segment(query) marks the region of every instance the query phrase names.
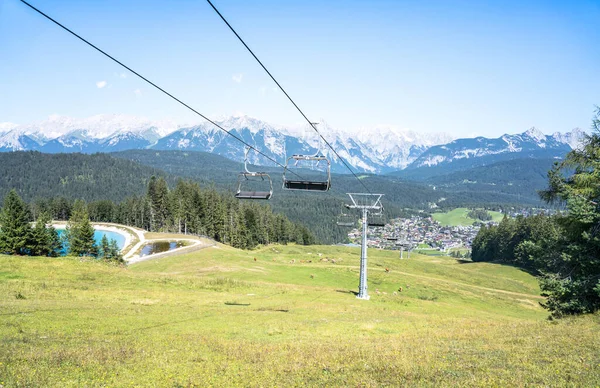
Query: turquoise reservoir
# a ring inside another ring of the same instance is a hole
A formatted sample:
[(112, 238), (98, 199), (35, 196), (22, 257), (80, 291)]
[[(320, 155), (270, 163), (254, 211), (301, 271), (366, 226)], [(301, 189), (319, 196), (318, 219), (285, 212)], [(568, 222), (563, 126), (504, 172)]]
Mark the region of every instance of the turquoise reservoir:
[[(95, 230), (94, 234), (94, 238), (97, 246), (100, 246), (100, 242), (105, 234), (109, 241), (112, 239), (116, 240), (117, 244), (120, 249), (123, 249), (125, 244), (126, 239), (124, 235), (113, 231), (99, 230)], [(56, 229), (60, 237), (65, 231), (65, 229)]]
[(94, 238), (98, 246), (105, 234), (109, 241), (112, 239), (116, 240), (117, 244), (120, 249), (123, 249), (126, 241), (125, 237), (123, 234), (111, 231), (101, 230), (95, 230), (94, 234)]

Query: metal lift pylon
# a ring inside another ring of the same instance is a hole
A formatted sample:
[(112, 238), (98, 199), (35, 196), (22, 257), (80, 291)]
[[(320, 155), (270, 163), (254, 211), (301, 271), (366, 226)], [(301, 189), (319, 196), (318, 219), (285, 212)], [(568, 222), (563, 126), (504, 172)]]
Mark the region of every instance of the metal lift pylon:
[(347, 193), (353, 203), (345, 206), (350, 209), (357, 209), (362, 210), (362, 229), (361, 252), (359, 291), (357, 297), (358, 299), (369, 300), (367, 281), (367, 244), (368, 222), (368, 217), (369, 211), (377, 212), (381, 212), (383, 208), (381, 201), (382, 194), (352, 193)]

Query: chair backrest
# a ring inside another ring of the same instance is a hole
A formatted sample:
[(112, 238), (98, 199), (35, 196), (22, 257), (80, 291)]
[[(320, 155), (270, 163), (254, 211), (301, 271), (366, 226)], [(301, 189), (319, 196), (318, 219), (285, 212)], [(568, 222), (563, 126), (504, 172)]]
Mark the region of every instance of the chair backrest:
[[(238, 185), (235, 197), (239, 199), (248, 199), (269, 200), (273, 194), (273, 186), (271, 177), (265, 172), (257, 172), (249, 171), (247, 166), (248, 158), (248, 152), (251, 147), (247, 147), (245, 151), (244, 162), (244, 167), (245, 171), (238, 173)], [(260, 191), (255, 188), (256, 182), (259, 182)]]
[[(287, 159), (283, 174), (283, 189), (288, 190), (317, 191), (321, 192), (330, 190), (331, 180), (331, 166), (330, 162), (325, 156), (319, 155), (294, 155)], [(292, 166), (297, 169), (299, 164), (309, 164), (306, 168), (312, 169), (321, 162), (326, 162), (326, 167), (322, 176), (318, 178), (311, 177), (307, 178), (301, 176), (301, 173), (297, 173), (291, 170)]]

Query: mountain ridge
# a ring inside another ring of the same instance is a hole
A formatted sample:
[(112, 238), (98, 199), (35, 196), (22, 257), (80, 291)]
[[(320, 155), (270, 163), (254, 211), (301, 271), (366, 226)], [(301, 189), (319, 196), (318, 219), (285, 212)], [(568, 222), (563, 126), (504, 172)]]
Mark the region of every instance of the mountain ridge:
[[(577, 128), (569, 132), (546, 135), (534, 128), (522, 133), (513, 135), (506, 134), (498, 138), (491, 139), (483, 137), (456, 139), (445, 133), (424, 134), (388, 126), (366, 128), (354, 134), (338, 130), (322, 119), (317, 127), (337, 152), (356, 172), (385, 174), (400, 170), (411, 170), (427, 167), (448, 165), (453, 164), (459, 166), (469, 159), (468, 168), (500, 160), (527, 157), (561, 157), (578, 145), (584, 132)], [(84, 119), (74, 119), (63, 116), (52, 116), (44, 122), (22, 125), (0, 123), (0, 152), (36, 150), (49, 153), (80, 152), (86, 153), (113, 152), (130, 149), (183, 150), (215, 153), (235, 161), (243, 161), (244, 149), (239, 142), (211, 124), (179, 125), (169, 121), (156, 122), (124, 115), (97, 115)], [(232, 116), (218, 119), (218, 124), (280, 163), (284, 163), (287, 156), (295, 154), (315, 154), (319, 152), (329, 157), (332, 163), (332, 172), (347, 172), (344, 164), (324, 144), (310, 126), (286, 127), (271, 124), (250, 116)], [(249, 153), (249, 161), (254, 164), (269, 166), (274, 164), (256, 153)]]

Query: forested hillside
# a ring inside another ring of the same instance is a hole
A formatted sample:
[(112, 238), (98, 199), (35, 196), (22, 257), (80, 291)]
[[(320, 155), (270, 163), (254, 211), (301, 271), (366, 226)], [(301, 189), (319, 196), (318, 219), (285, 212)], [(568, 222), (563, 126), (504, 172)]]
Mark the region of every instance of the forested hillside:
[(0, 153), (0, 198), (4, 197), (13, 187), (24, 200), (30, 201), (36, 198), (61, 197), (72, 199), (80, 198), (89, 201), (105, 199), (120, 201), (131, 195), (143, 194), (151, 176), (164, 176), (170, 184), (174, 184), (176, 179), (155, 168), (141, 165), (131, 161), (115, 158), (105, 154), (84, 155), (76, 153), (72, 154), (46, 154), (33, 152), (22, 152)]
[[(237, 179), (237, 173), (243, 170), (243, 163), (236, 162), (221, 156), (203, 152), (183, 151), (128, 150), (108, 154), (116, 158), (136, 162), (137, 164), (151, 167), (159, 169), (172, 176), (177, 176), (191, 178), (202, 184), (214, 186), (224, 190), (234, 190)], [(279, 169), (250, 166), (249, 169), (273, 172), (281, 170)], [(275, 186), (281, 186), (280, 181), (274, 176), (276, 181)]]
[(497, 206), (502, 207), (506, 205), (519, 206), (531, 206), (542, 207), (547, 206), (539, 199), (538, 192), (546, 187), (547, 181), (547, 174), (555, 162), (561, 160), (554, 158), (525, 158), (513, 160), (502, 161), (480, 166), (456, 170), (443, 166), (422, 167), (414, 170), (404, 170), (393, 173), (388, 176), (427, 184), (446, 194), (447, 203), (437, 203), (441, 207)]
[[(384, 201), (389, 218), (400, 214), (400, 209), (422, 210), (429, 211), (431, 203), (443, 208), (496, 206), (539, 206), (541, 203), (533, 187), (539, 185), (538, 189), (545, 188), (540, 180), (533, 180), (531, 185), (524, 188), (520, 186), (511, 189), (509, 184), (499, 185), (488, 184), (483, 186), (463, 185), (451, 185), (459, 178), (452, 177), (445, 181), (443, 177), (425, 181), (410, 180), (396, 176), (390, 176), (359, 174), (360, 178), (371, 191), (385, 194)], [(216, 187), (233, 192), (236, 186), (238, 172), (243, 169), (244, 165), (216, 155), (200, 152), (131, 150), (110, 154), (117, 157), (132, 160), (144, 165), (162, 169), (171, 174), (188, 177), (200, 182), (214, 183)], [(324, 222), (324, 214), (313, 212), (311, 208), (322, 207), (323, 203), (332, 202), (332, 207), (326, 206), (325, 212), (329, 219), (339, 213), (340, 203), (349, 199), (344, 193), (366, 191), (353, 175), (332, 174), (332, 190), (325, 194), (286, 191), (282, 189), (282, 169), (278, 167), (250, 166), (251, 170), (266, 171), (270, 173), (273, 180), (275, 194), (271, 202), (274, 210), (283, 212), (296, 221), (312, 220), (316, 217)], [(504, 177), (510, 176), (520, 182), (529, 182), (532, 172), (520, 162), (516, 170), (510, 171), (511, 165), (504, 166)], [(543, 174), (543, 162), (532, 170), (538, 174)], [(483, 166), (480, 174), (486, 176), (486, 170)], [(294, 207), (301, 211), (290, 211)], [(315, 222), (310, 226), (319, 227)], [(469, 172), (463, 172), (467, 177)], [(337, 205), (335, 199), (340, 201)]]
[[(5, 195), (12, 187), (27, 201), (42, 198), (56, 197), (58, 201), (68, 202), (78, 198), (88, 201), (110, 200), (118, 203), (130, 196), (144, 194), (151, 176), (164, 177), (169, 187), (175, 187), (177, 180), (183, 177), (199, 183), (202, 188), (211, 188), (232, 197), (237, 185), (238, 174), (244, 165), (216, 155), (198, 152), (133, 150), (110, 154), (44, 154), (37, 152), (17, 152), (0, 154), (0, 195)], [(427, 213), (432, 204), (445, 208), (465, 206), (531, 205), (540, 201), (514, 193), (500, 193), (493, 185), (489, 185), (488, 190), (469, 185), (441, 187), (437, 184), (425, 182), (412, 182), (395, 177), (360, 174), (360, 180), (373, 192), (385, 194), (383, 201), (388, 219), (421, 211)], [(366, 191), (352, 175), (333, 174), (332, 179), (332, 190), (326, 193), (312, 193), (282, 190), (282, 169), (248, 166), (252, 170), (268, 171), (272, 176), (275, 196), (268, 203), (275, 213), (282, 213), (294, 222), (298, 222), (308, 227), (321, 242), (330, 243), (346, 241), (347, 229), (337, 227), (335, 221), (341, 211), (342, 204), (348, 201), (347, 192)]]
[[(106, 202), (124, 203), (131, 208), (131, 197), (142, 198), (145, 192), (152, 176), (163, 177), (170, 188), (174, 188), (181, 177), (199, 177), (200, 187), (206, 189), (214, 187), (216, 196), (220, 193), (231, 197), (226, 206), (232, 206), (231, 202), (240, 202), (232, 198), (237, 180), (237, 173), (242, 166), (219, 156), (208, 155), (216, 160), (211, 164), (210, 159), (192, 162), (176, 160), (178, 172), (186, 172), (186, 165), (194, 174), (177, 174), (167, 161), (159, 155), (147, 153), (148, 157), (158, 158), (155, 162), (157, 166), (163, 165), (169, 172), (105, 154), (45, 154), (37, 152), (13, 152), (0, 154), (0, 196), (5, 196), (11, 188), (15, 188), (20, 196), (28, 202), (35, 202), (47, 209), (58, 219), (67, 219), (69, 208), (75, 199), (85, 199), (93, 208), (98, 204), (107, 207)], [(340, 242), (345, 241), (347, 230), (335, 227), (335, 217), (339, 212), (342, 198), (336, 199), (329, 195), (313, 196), (309, 195), (307, 201), (302, 202), (302, 195), (292, 194), (301, 203), (296, 203), (292, 200), (285, 202), (280, 198), (274, 201), (274, 211), (307, 226), (316, 234), (320, 241), (329, 242)], [(205, 175), (212, 179), (201, 179), (200, 171), (211, 171)], [(244, 203), (244, 207), (254, 206), (259, 204)], [(259, 205), (270, 205), (270, 201)], [(119, 221), (113, 217), (111, 221)]]
[(515, 196), (518, 200), (539, 201), (538, 191), (544, 189), (547, 184), (547, 173), (558, 159), (540, 159), (528, 158), (500, 162), (488, 165), (428, 178), (423, 181), (445, 190), (453, 192), (459, 191), (488, 192)]
[[(332, 189), (327, 193), (292, 191), (282, 189), (282, 171), (281, 167), (249, 166), (249, 170), (269, 172), (273, 182), (274, 194), (269, 203), (275, 212), (281, 212), (295, 222), (299, 222), (307, 226), (321, 241), (329, 243), (346, 241), (348, 229), (335, 226), (341, 211), (342, 204), (349, 201), (347, 192), (366, 192), (365, 188), (352, 175), (332, 174)], [(149, 166), (164, 169), (167, 173), (192, 179), (206, 185), (213, 185), (217, 188), (233, 194), (237, 186), (239, 172), (243, 170), (243, 164), (212, 154), (201, 152), (130, 150), (111, 154), (119, 158), (124, 158)], [(426, 184), (403, 181), (397, 178), (374, 175), (361, 174), (360, 178), (373, 193), (385, 193), (384, 201), (387, 219), (415, 213), (420, 209), (428, 209), (430, 202), (435, 202), (441, 195)]]

